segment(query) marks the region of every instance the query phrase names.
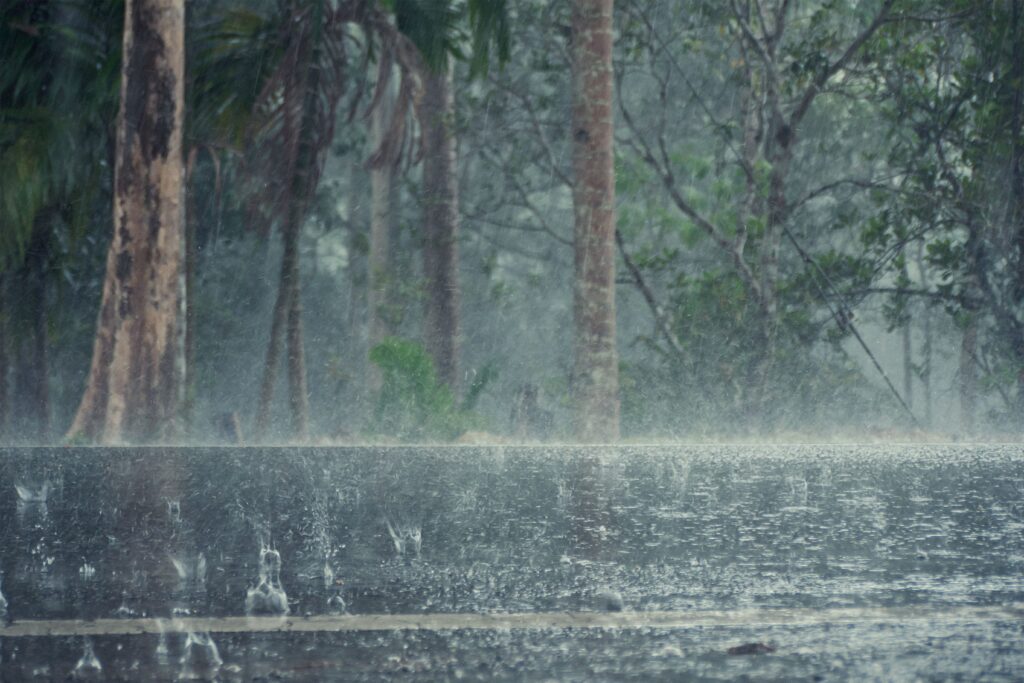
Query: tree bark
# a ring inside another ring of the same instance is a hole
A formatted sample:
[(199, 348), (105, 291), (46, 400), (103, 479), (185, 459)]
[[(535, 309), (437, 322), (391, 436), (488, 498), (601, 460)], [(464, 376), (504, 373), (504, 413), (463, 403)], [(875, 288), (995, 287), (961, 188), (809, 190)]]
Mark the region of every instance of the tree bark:
[(969, 437), (975, 433), (975, 421), (977, 397), (977, 373), (976, 368), (977, 336), (978, 331), (975, 313), (971, 313), (962, 335), (959, 365), (959, 378), (961, 421), (961, 431), (963, 435)]
[[(386, 310), (389, 300), (390, 268), (389, 258), (392, 217), (392, 179), (394, 166), (391, 159), (384, 159), (378, 167), (372, 168), (370, 173), (371, 193), (371, 210), (366, 295), (368, 320), (367, 339), (367, 348), (371, 349), (392, 333)], [(390, 109), (391, 97), (387, 92), (372, 113), (371, 130), (373, 149), (380, 149), (387, 129), (387, 121), (391, 114)], [(368, 370), (368, 387), (371, 397), (379, 393), (382, 380), (379, 369), (371, 364)]]
[[(300, 282), (298, 245), (301, 221), (300, 215), (294, 215), (285, 231), (285, 247), (282, 273), (287, 272), (288, 307), (287, 324), (289, 405), (291, 414), (291, 428), (293, 437), (302, 440), (308, 438), (309, 409), (302, 326), (301, 286)], [(298, 213), (297, 207), (293, 212)]]
[(454, 101), (452, 91), (452, 73), (450, 67), (443, 72), (425, 74), (424, 81), (422, 134), (424, 151), (423, 174), (424, 243), (423, 250), (425, 287), (424, 336), (426, 349), (433, 359), (440, 379), (454, 390), (458, 388), (460, 323), (460, 292), (458, 276), (458, 248), (459, 212), (457, 180), (457, 150), (454, 129)]
[[(913, 379), (914, 375), (912, 337), (912, 319), (908, 311), (902, 329), (903, 381), (903, 397), (908, 407), (912, 409), (914, 405), (913, 394), (914, 384)], [(903, 264), (901, 270), (901, 280), (905, 283), (909, 283), (909, 272), (906, 261), (906, 251), (902, 248)], [(909, 302), (905, 305), (910, 306)]]
[(47, 323), (47, 273), (49, 257), (50, 227), (49, 220), (52, 216), (51, 211), (43, 211), (38, 220), (26, 258), (26, 279), (24, 283), (26, 299), (31, 308), (31, 334), (26, 354), (21, 358), (24, 365), (25, 386), (19, 393), (27, 408), (31, 431), (36, 443), (46, 443), (49, 436), (50, 422), (49, 362)]
[(0, 442), (6, 442), (10, 408), (9, 397), (9, 378), (10, 356), (8, 336), (8, 322), (11, 311), (10, 300), (7, 284), (8, 277), (6, 273), (0, 273)]
[(172, 436), (180, 409), (183, 365), (180, 331), (180, 282), (184, 202), (182, 143), (184, 63), (184, 0), (126, 0), (121, 95), (117, 124), (114, 196), (114, 237), (108, 252), (105, 280), (88, 384), (68, 436), (97, 442), (154, 441)]
[(613, 98), (612, 46), (613, 42), (613, 0), (575, 0), (572, 5), (571, 23), (573, 187), (574, 223), (574, 362), (572, 380), (575, 438), (586, 442), (615, 441), (619, 436), (618, 358), (616, 344), (615, 269), (614, 253), (615, 199), (612, 102)]
[[(274, 306), (270, 333), (263, 371), (254, 428), (254, 438), (259, 441), (265, 438), (269, 426), (274, 386), (276, 381), (278, 364), (284, 342), (283, 338), (289, 309), (290, 297), (288, 274), (289, 269), (283, 256), (277, 292)], [(285, 248), (287, 252), (287, 239)]]
[(191, 436), (193, 424), (196, 386), (195, 385), (195, 287), (197, 263), (197, 210), (193, 195), (189, 190), (188, 183), (195, 168), (198, 149), (194, 148), (190, 151), (187, 164), (186, 175), (187, 208), (185, 220), (184, 259), (184, 300), (185, 320), (184, 343), (184, 362), (185, 366), (182, 414), (182, 430), (184, 435)]

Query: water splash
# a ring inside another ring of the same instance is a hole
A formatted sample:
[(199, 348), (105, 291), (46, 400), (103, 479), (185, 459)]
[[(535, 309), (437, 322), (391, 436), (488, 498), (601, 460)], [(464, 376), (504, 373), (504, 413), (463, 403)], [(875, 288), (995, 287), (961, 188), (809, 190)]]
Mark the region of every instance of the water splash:
[(8, 602), (2, 591), (3, 574), (0, 572), (0, 624), (5, 624), (8, 619)]
[(337, 592), (327, 599), (327, 610), (329, 614), (342, 614), (347, 613), (347, 605), (341, 594)]
[(167, 634), (162, 620), (156, 620), (158, 631), (157, 645), (155, 651), (157, 662), (160, 666), (166, 666), (169, 661), (169, 650)]
[(91, 565), (87, 561), (83, 561), (83, 563), (79, 569), (79, 576), (85, 581), (90, 581), (95, 578), (96, 572), (95, 566)]
[(72, 670), (70, 676), (76, 680), (99, 680), (102, 676), (102, 666), (94, 651), (93, 644), (90, 638), (84, 638), (83, 653)]
[(26, 503), (45, 503), (51, 489), (51, 485), (48, 481), (44, 481), (42, 485), (37, 489), (33, 490), (26, 485), (20, 484), (15, 484), (16, 492), (18, 496), (19, 502)]
[(281, 557), (279, 552), (263, 545), (260, 554), (259, 580), (255, 588), (250, 588), (247, 592), (245, 606), (247, 615), (265, 614), (276, 615), (284, 615), (289, 613), (289, 607), (286, 594), (280, 582)]
[(402, 557), (408, 554), (418, 556), (420, 555), (422, 543), (422, 537), (421, 528), (417, 525), (398, 525), (396, 529), (388, 518), (385, 519), (386, 526), (394, 546), (397, 555)]
[(336, 579), (335, 573), (329, 562), (325, 560), (323, 568), (323, 580), (325, 589), (329, 589), (334, 586)]
[(181, 521), (181, 505), (179, 500), (173, 499), (166, 500), (168, 516), (175, 526), (180, 525)]
[(188, 632), (186, 638), (181, 659), (182, 668), (179, 678), (183, 680), (215, 680), (223, 662), (216, 645), (214, 641), (208, 632)]
[(187, 558), (169, 556), (170, 560), (174, 567), (182, 585), (192, 585), (198, 587), (202, 587), (205, 583), (207, 571), (207, 562), (204, 554), (200, 551), (194, 560)]

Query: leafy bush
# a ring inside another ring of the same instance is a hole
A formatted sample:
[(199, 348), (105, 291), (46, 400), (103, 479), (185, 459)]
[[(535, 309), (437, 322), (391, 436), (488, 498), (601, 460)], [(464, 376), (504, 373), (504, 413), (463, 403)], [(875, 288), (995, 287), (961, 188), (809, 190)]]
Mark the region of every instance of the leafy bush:
[[(457, 405), (451, 389), (439, 380), (431, 358), (420, 344), (407, 340), (393, 337), (386, 339), (371, 349), (369, 358), (382, 372), (382, 387), (374, 415), (374, 431), (405, 440), (452, 440), (469, 429), (477, 426), (478, 418), (469, 411), (472, 401), (468, 400), (462, 406)], [(477, 381), (471, 388), (467, 399), (475, 399), (484, 387)], [(493, 373), (485, 371), (482, 376), (489, 379)]]

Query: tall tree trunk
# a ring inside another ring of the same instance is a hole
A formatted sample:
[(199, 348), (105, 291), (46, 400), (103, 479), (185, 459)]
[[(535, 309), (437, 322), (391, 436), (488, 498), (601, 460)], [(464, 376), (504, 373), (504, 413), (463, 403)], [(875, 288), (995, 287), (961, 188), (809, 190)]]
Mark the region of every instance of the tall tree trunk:
[(423, 179), (424, 235), (423, 253), (425, 286), (424, 332), (425, 346), (433, 359), (440, 379), (457, 391), (458, 385), (460, 322), (460, 291), (458, 277), (458, 251), (457, 242), (459, 223), (456, 138), (454, 131), (454, 102), (452, 90), (452, 72), (449, 67), (443, 72), (425, 74), (422, 104), (423, 120), (422, 132), (424, 149)]
[[(932, 312), (930, 306), (926, 305), (922, 307), (922, 330), (923, 340), (921, 353), (922, 357), (922, 369), (921, 373), (922, 391), (922, 398), (924, 402), (924, 421), (926, 427), (930, 429), (933, 422), (933, 401), (931, 380), (933, 348), (932, 319)], [(927, 271), (925, 267), (924, 242), (918, 242), (916, 261), (921, 280), (921, 289), (928, 292), (930, 288)]]
[(194, 170), (198, 150), (193, 147), (189, 154), (186, 176), (187, 208), (185, 220), (184, 259), (184, 308), (185, 312), (184, 351), (184, 361), (185, 365), (182, 414), (182, 433), (187, 436), (192, 435), (196, 387), (195, 382), (195, 290), (197, 259), (197, 215), (195, 197), (189, 190), (188, 183)]
[[(273, 310), (271, 327), (265, 359), (254, 426), (254, 438), (259, 441), (265, 438), (269, 427), (274, 386), (276, 382), (278, 364), (284, 343), (284, 335), (291, 297), (289, 289), (288, 264), (283, 256), (275, 302)], [(284, 237), (285, 248), (287, 251), (287, 239)]]
[(88, 384), (68, 436), (102, 442), (151, 441), (172, 436), (180, 407), (182, 360), (179, 326), (183, 217), (183, 176), (182, 139), (184, 64), (184, 0), (126, 0), (120, 108), (118, 112), (114, 194), (114, 236), (108, 254), (101, 306)]
[[(913, 395), (914, 384), (913, 379), (914, 375), (912, 337), (912, 319), (909, 311), (906, 311), (906, 319), (902, 327), (903, 381), (903, 398), (909, 408), (913, 408), (914, 404)], [(900, 279), (904, 283), (910, 283), (906, 251), (903, 247), (901, 251), (902, 262)]]
[[(300, 281), (298, 245), (300, 230), (300, 215), (293, 215), (285, 231), (285, 247), (282, 272), (287, 271), (288, 308), (287, 323), (289, 405), (291, 416), (291, 428), (293, 437), (302, 440), (308, 437), (309, 408), (302, 325), (301, 285)], [(292, 213), (298, 214), (300, 210), (296, 207)]]
[[(1011, 71), (1010, 76), (1011, 100), (1011, 117), (1009, 134), (1011, 155), (1010, 164), (1011, 196), (1010, 207), (1011, 229), (1016, 236), (1017, 259), (1015, 297), (1018, 306), (1024, 299), (1024, 44), (1024, 36), (1022, 22), (1023, 4), (1021, 0), (1011, 0)], [(1024, 429), (1024, 349), (1017, 343), (1016, 353), (1018, 361), (1016, 407), (1018, 421), (1023, 423), (1019, 426)]]
[(350, 370), (345, 377), (339, 378), (339, 393), (343, 382), (348, 383), (347, 399), (342, 401), (338, 434), (355, 432), (364, 422), (368, 413), (368, 390), (373, 381), (371, 377), (372, 369), (368, 361), (370, 314), (368, 310), (369, 298), (369, 263), (365, 213), (362, 201), (366, 191), (364, 169), (361, 163), (352, 163), (348, 188), (347, 210), (348, 250), (347, 276), (349, 289), (346, 310), (346, 333), (342, 337), (338, 356), (347, 359)]
[(613, 0), (573, 0), (571, 17), (572, 113), (574, 236), (574, 364), (572, 380), (575, 437), (582, 441), (615, 441), (619, 436), (618, 356), (616, 344), (615, 272), (614, 250), (615, 200), (613, 133), (613, 73), (612, 68)]
[(49, 437), (50, 423), (50, 407), (47, 314), (47, 272), (49, 257), (50, 225), (51, 212), (43, 211), (33, 233), (26, 260), (26, 280), (24, 284), (27, 301), (31, 308), (31, 333), (27, 353), (22, 358), (26, 380), (24, 390), (19, 393), (27, 408), (33, 437), (37, 443), (45, 443)]
[(10, 416), (9, 389), (9, 377), (10, 357), (8, 333), (8, 322), (11, 311), (10, 298), (7, 286), (8, 277), (6, 273), (0, 273), (0, 443), (6, 442)]
[(977, 322), (975, 313), (971, 313), (962, 335), (959, 364), (959, 378), (961, 421), (961, 431), (965, 436), (969, 437), (975, 433), (975, 422), (977, 395), (977, 371), (975, 358), (977, 350)]
[[(367, 348), (371, 349), (392, 333), (387, 315), (390, 282), (389, 245), (392, 220), (392, 178), (394, 167), (391, 159), (383, 159), (379, 165), (371, 169), (370, 177), (371, 189), (371, 210), (366, 292), (368, 317)], [(386, 93), (372, 114), (371, 129), (373, 149), (381, 149), (389, 118), (391, 97)], [(382, 379), (378, 368), (369, 366), (368, 387), (371, 395), (376, 396), (380, 391)]]

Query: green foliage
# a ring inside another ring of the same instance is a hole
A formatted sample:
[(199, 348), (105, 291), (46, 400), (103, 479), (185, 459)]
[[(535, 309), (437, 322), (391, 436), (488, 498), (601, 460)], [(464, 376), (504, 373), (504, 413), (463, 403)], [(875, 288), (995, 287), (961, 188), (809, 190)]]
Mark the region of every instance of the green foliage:
[(18, 0), (0, 6), (0, 135), (0, 271), (18, 265), (41, 210), (59, 208), (68, 220), (63, 223), (76, 238), (84, 232), (92, 215), (79, 209), (90, 206), (102, 185), (100, 179), (113, 171), (105, 165), (111, 123), (116, 112), (120, 62), (120, 28), (124, 8), (121, 0), (66, 0), (59, 5)]
[[(398, 29), (412, 40), (431, 69), (443, 69), (450, 55), (469, 62), (471, 77), (485, 75), (489, 65), (492, 46), (500, 64), (506, 62), (510, 53), (510, 33), (507, 0), (467, 0), (460, 2), (449, 0), (388, 0), (384, 5), (394, 10)], [(469, 55), (465, 54), (462, 45), (468, 41), (471, 47)]]
[(373, 430), (380, 434), (409, 441), (451, 440), (477, 424), (477, 418), (468, 412), (487, 383), (493, 376), (493, 370), (485, 369), (471, 387), (463, 406), (457, 406), (450, 388), (438, 379), (432, 360), (422, 346), (412, 341), (391, 337), (370, 349), (370, 359), (378, 368), (382, 376), (382, 386), (375, 412)]

